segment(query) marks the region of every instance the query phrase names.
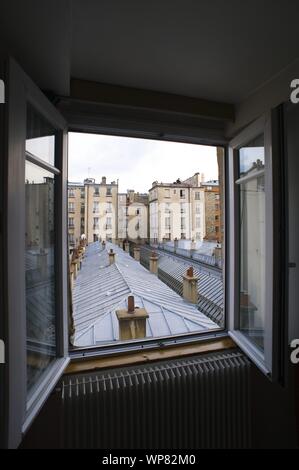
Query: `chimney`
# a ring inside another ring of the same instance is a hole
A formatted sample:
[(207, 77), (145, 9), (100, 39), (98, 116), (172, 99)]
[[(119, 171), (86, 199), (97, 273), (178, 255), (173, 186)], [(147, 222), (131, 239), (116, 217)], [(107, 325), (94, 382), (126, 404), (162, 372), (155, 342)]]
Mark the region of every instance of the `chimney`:
[(111, 265), (115, 263), (115, 252), (114, 254), (113, 249), (110, 249), (109, 254), (109, 264)]
[(102, 184), (106, 184), (106, 178), (104, 175), (102, 178)]
[(199, 278), (195, 276), (194, 275), (193, 267), (191, 265), (187, 270), (185, 275), (183, 275), (183, 298), (188, 301), (194, 304), (197, 304), (198, 300), (198, 294), (197, 285)]
[(220, 245), (218, 243), (214, 250), (214, 255), (216, 259), (221, 259), (222, 257), (222, 250)]
[(140, 261), (140, 248), (138, 247), (134, 247), (134, 258), (136, 261)]
[(128, 296), (128, 308), (115, 311), (118, 319), (119, 325), (119, 339), (123, 341), (137, 339), (141, 339), (146, 337), (146, 320), (149, 316), (146, 310), (142, 308), (135, 307), (135, 300), (133, 295)]
[(153, 251), (150, 256), (149, 259), (150, 272), (154, 274), (158, 274), (158, 257), (157, 253)]

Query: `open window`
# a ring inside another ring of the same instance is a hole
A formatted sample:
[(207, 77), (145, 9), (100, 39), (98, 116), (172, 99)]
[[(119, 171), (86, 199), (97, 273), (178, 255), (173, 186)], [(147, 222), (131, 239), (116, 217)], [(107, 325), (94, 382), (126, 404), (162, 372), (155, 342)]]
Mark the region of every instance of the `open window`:
[(275, 184), (275, 178), (279, 168), (279, 142), (278, 109), (270, 114), (261, 118), (242, 131), (230, 144), (229, 156), (230, 202), (230, 222), (229, 241), (230, 247), (229, 282), (230, 334), (234, 340), (248, 355), (265, 374), (274, 379), (278, 376), (279, 337), (278, 326), (278, 317), (282, 315), (281, 300), (283, 294), (278, 278), (281, 273), (277, 272), (282, 251), (279, 239), (280, 199), (283, 192), (283, 178), (278, 189)]
[(6, 82), (7, 96), (6, 110), (7, 122), (5, 169), (7, 175), (6, 216), (5, 232), (7, 285), (6, 299), (7, 321), (4, 332), (7, 358), (6, 368), (7, 400), (6, 410), (8, 422), (8, 447), (15, 447), (49, 395), (68, 362), (67, 313), (67, 256), (65, 248), (67, 244), (66, 173), (67, 169), (66, 148), (66, 123), (60, 114), (12, 59), (7, 59), (6, 64), (7, 78)]

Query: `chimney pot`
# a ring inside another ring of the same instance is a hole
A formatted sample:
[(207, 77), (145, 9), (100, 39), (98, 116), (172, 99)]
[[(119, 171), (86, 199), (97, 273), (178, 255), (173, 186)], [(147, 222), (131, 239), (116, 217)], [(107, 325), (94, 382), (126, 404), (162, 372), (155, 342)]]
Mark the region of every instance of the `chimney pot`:
[(134, 313), (135, 309), (135, 300), (133, 295), (129, 296), (128, 297), (128, 312), (130, 313)]
[(186, 276), (193, 277), (193, 268), (191, 265), (187, 270), (186, 274), (188, 275)]

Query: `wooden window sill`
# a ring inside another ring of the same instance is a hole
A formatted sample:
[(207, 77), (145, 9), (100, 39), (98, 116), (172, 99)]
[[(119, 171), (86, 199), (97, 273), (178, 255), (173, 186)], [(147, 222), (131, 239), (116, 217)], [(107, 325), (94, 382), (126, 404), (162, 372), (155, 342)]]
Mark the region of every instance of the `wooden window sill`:
[(203, 341), (195, 344), (190, 344), (170, 346), (152, 350), (132, 352), (103, 357), (87, 358), (78, 359), (71, 361), (66, 370), (64, 375), (78, 373), (82, 373), (104, 369), (109, 369), (113, 368), (130, 366), (140, 364), (146, 364), (151, 362), (169, 359), (179, 359), (183, 357), (206, 353), (220, 351), (237, 347), (232, 339), (228, 337), (219, 339)]

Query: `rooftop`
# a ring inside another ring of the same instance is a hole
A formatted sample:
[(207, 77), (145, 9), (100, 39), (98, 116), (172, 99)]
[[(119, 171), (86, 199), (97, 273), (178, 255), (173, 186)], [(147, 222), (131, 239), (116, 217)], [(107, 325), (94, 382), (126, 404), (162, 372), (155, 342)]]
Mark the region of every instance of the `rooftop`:
[[(184, 300), (176, 293), (120, 248), (110, 243), (106, 243), (106, 248), (102, 249), (100, 243), (96, 242), (88, 245), (82, 265), (74, 285), (73, 298), (73, 316), (75, 331), (73, 342), (75, 346), (84, 346), (115, 342), (119, 340), (118, 320), (115, 313), (117, 309), (127, 308), (127, 301), (128, 295), (134, 295), (136, 306), (147, 310), (149, 317), (147, 321), (147, 338), (168, 336), (214, 329), (218, 327), (213, 321), (209, 319), (192, 304)], [(112, 247), (116, 254), (115, 264), (109, 265), (108, 251)]]

